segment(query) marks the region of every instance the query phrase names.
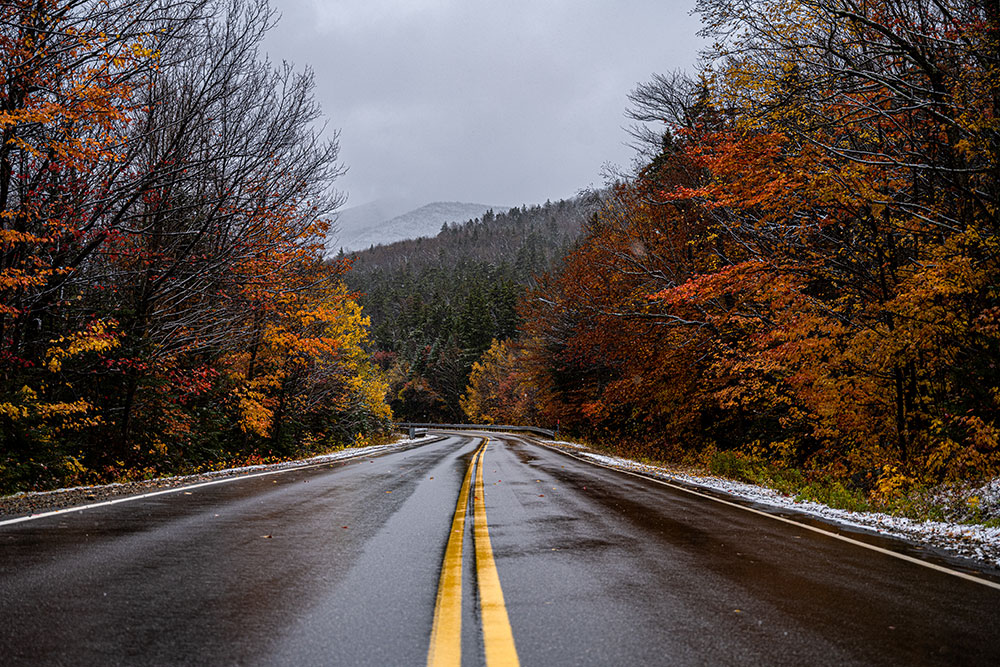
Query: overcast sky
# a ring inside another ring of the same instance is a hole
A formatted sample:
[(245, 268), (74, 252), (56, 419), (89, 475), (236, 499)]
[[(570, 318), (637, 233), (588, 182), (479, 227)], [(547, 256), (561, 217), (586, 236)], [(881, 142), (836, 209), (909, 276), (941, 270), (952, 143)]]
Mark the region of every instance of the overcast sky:
[(451, 200), (497, 205), (531, 204), (567, 197), (590, 185), (602, 185), (601, 172), (605, 162), (627, 167), (632, 160), (624, 115), (629, 90), (655, 73), (694, 68), (700, 43), (698, 18), (689, 14), (695, 0), (271, 0), (283, 17), (264, 45), (272, 61), (286, 60), (315, 69), (318, 96), (331, 127), (341, 130), (341, 158), (351, 171), (338, 181), (338, 188), (349, 193), (349, 207), (396, 195), (425, 202)]

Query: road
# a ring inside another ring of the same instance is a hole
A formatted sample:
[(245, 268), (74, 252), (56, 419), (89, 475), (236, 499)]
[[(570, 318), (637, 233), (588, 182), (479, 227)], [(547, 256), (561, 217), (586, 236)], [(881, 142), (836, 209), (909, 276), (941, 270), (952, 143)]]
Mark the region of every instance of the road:
[[(203, 487), (0, 526), (0, 664), (125, 664), (404, 665), (443, 664), (459, 656), (466, 665), (516, 661), (526, 665), (705, 665), (1000, 664), (1000, 589), (621, 472), (597, 467), (518, 437), (492, 434), (485, 450), (474, 434), (443, 434), (440, 439), (386, 454)], [(469, 474), (477, 452), (482, 464)]]

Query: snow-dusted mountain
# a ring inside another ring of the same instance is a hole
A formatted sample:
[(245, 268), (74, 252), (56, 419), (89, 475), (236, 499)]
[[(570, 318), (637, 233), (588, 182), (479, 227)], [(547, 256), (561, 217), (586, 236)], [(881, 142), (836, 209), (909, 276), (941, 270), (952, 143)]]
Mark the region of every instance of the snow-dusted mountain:
[(345, 210), (339, 214), (336, 225), (338, 229), (329, 236), (328, 250), (335, 254), (342, 248), (347, 252), (366, 249), (373, 245), (383, 245), (402, 240), (437, 235), (444, 223), (464, 222), (481, 216), (490, 209), (497, 213), (505, 211), (509, 208), (462, 202), (435, 202), (401, 213), (386, 215), (403, 204), (403, 200), (381, 200)]
[(411, 198), (394, 197), (381, 199), (361, 205), (348, 208), (338, 212), (330, 241), (331, 250), (338, 239), (350, 239), (368, 229), (418, 207), (426, 202)]

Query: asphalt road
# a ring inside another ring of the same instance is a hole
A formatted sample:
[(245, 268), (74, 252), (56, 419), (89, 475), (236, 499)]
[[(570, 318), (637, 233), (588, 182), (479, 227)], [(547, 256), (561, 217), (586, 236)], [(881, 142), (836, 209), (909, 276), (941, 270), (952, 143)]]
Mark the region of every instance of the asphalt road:
[[(451, 632), (441, 609), (450, 605), (462, 624), (454, 639), (465, 665), (481, 664), (497, 630), (508, 629), (517, 658), (525, 665), (704, 665), (1000, 664), (1000, 590), (643, 479), (594, 466), (518, 438), (494, 435), (481, 457), (482, 493), (467, 473), (482, 440), (471, 435), (448, 435), (437, 441), (373, 457), (235, 481), (0, 526), (0, 664), (132, 665), (137, 664), (426, 665), (431, 638)], [(446, 547), (455, 528), (455, 548), (464, 547), (451, 574), (462, 581), (450, 603), (440, 597)], [(482, 584), (486, 558), (491, 555), (503, 594), (499, 608)], [(476, 535), (475, 505), (483, 501), (489, 536)], [(470, 499), (460, 527), (456, 507), (464, 482)]]

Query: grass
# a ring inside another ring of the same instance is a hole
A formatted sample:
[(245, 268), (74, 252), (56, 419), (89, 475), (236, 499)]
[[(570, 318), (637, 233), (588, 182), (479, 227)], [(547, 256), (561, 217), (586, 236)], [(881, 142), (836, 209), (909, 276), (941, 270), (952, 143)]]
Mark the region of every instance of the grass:
[(928, 486), (916, 484), (900, 490), (894, 497), (881, 499), (870, 497), (868, 489), (856, 487), (849, 479), (841, 479), (822, 470), (813, 470), (781, 465), (737, 451), (709, 449), (696, 455), (689, 453), (676, 456), (663, 456), (664, 452), (651, 452), (633, 444), (611, 446), (598, 442), (581, 443), (593, 449), (624, 458), (673, 470), (683, 468), (685, 472), (710, 475), (770, 488), (801, 501), (817, 502), (836, 509), (860, 512), (880, 512), (919, 521), (943, 521), (1000, 527), (1000, 497), (990, 502), (981, 501), (979, 492), (973, 484)]
[(728, 451), (716, 451), (709, 454), (706, 467), (711, 474), (773, 489), (786, 495), (794, 496), (797, 501), (809, 501), (821, 503), (833, 508), (854, 511), (871, 511), (872, 507), (863, 491), (846, 487), (842, 482), (828, 475), (810, 475), (798, 468), (778, 466), (758, 459), (753, 459), (738, 452)]

